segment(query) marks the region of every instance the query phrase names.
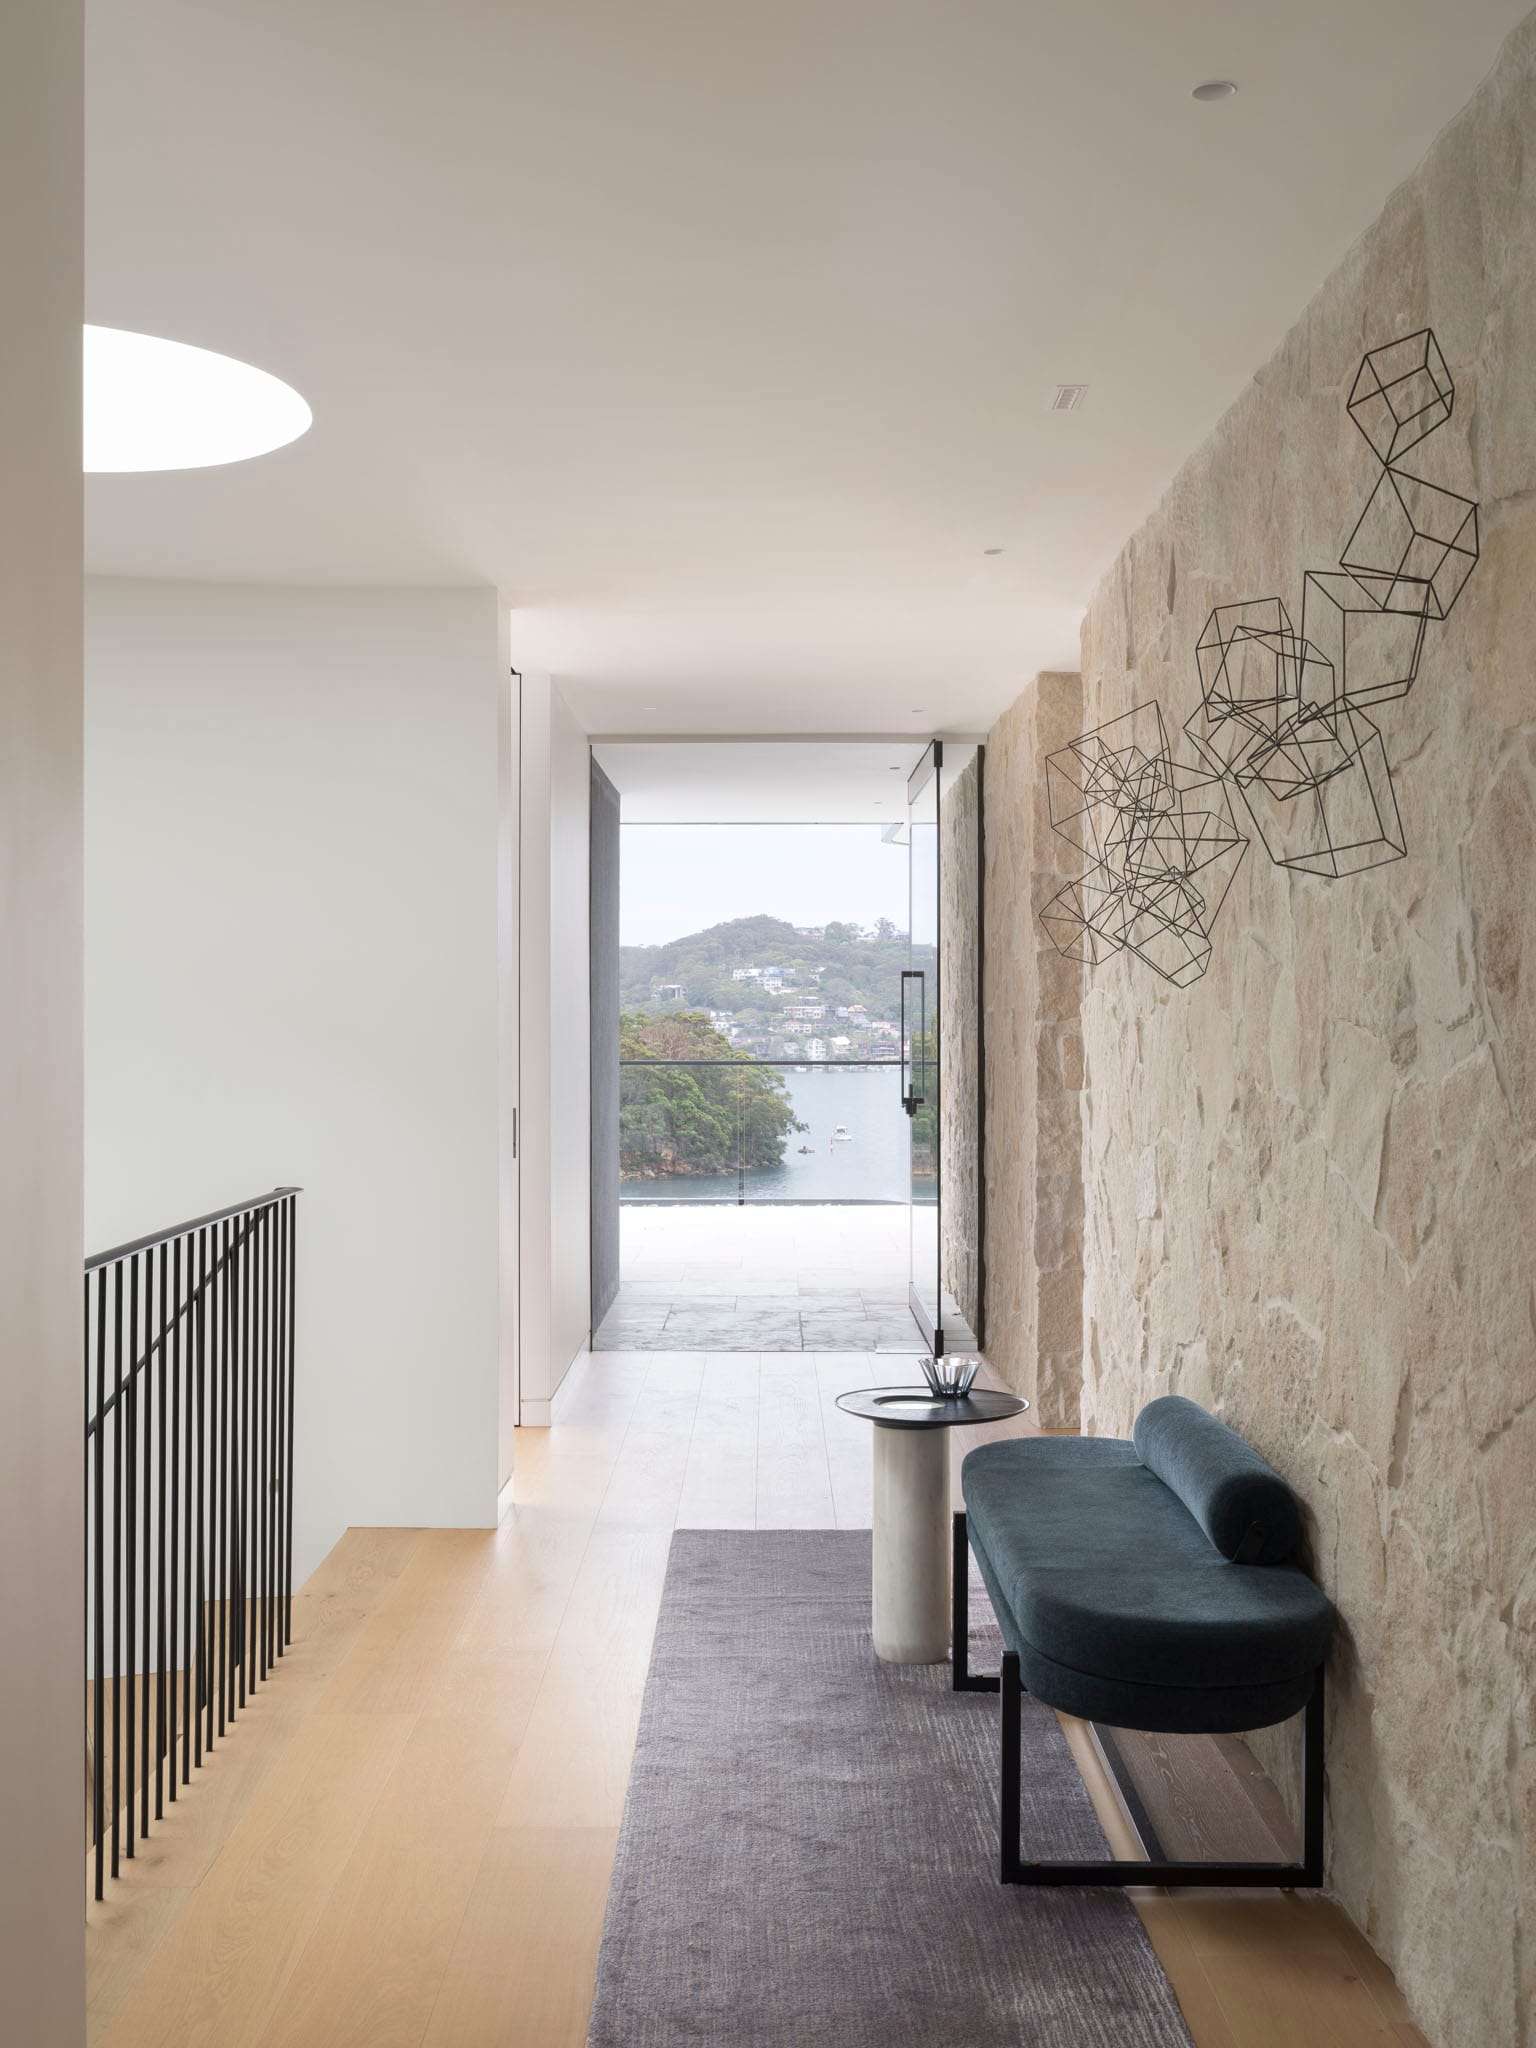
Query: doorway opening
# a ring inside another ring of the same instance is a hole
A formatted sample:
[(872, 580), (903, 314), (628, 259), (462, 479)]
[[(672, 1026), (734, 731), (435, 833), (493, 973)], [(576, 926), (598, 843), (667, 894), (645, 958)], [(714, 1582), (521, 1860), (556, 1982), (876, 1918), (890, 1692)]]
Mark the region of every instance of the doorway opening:
[(897, 742), (599, 742), (593, 754), (593, 1349), (918, 1353), (977, 1348), (981, 1335), (981, 750)]

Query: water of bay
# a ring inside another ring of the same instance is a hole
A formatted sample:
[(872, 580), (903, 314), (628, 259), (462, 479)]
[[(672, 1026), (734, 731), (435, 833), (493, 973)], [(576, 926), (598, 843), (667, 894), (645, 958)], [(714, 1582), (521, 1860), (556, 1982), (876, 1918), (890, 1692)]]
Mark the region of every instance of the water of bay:
[[(900, 1069), (893, 1067), (780, 1069), (797, 1117), (808, 1129), (789, 1135), (781, 1164), (747, 1170), (742, 1190), (747, 1201), (906, 1203), (909, 1198), (909, 1122), (901, 1106)], [(716, 1175), (679, 1175), (621, 1182), (622, 1202), (737, 1201), (740, 1187), (735, 1171)], [(832, 1132), (841, 1125), (849, 1134), (848, 1140), (835, 1140)], [(919, 1190), (919, 1200), (934, 1198), (931, 1188)]]

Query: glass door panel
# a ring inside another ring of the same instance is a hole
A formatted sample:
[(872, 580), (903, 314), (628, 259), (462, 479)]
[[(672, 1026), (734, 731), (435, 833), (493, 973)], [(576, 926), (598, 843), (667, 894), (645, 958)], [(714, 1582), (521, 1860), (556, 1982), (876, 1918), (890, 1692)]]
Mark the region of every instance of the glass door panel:
[(902, 1027), (906, 1085), (904, 1103), (909, 1120), (909, 1294), (912, 1309), (926, 1342), (937, 1352), (942, 1349), (940, 1268), (938, 1047), (939, 999), (939, 770), (942, 746), (934, 741), (908, 782), (910, 965), (903, 979)]
[(920, 1329), (935, 1353), (978, 1350), (982, 1337), (982, 1049), (981, 1028), (982, 882), (982, 748), (934, 741), (908, 783), (910, 964), (902, 983), (902, 1097), (909, 1121), (909, 1300)]

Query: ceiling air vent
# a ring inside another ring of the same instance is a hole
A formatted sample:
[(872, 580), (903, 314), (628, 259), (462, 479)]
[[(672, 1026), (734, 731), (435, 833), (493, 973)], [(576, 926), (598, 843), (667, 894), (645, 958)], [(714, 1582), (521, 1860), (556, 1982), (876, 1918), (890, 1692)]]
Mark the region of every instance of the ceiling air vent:
[(1059, 384), (1056, 390), (1049, 409), (1058, 412), (1069, 412), (1079, 409), (1087, 393), (1088, 388), (1087, 384)]

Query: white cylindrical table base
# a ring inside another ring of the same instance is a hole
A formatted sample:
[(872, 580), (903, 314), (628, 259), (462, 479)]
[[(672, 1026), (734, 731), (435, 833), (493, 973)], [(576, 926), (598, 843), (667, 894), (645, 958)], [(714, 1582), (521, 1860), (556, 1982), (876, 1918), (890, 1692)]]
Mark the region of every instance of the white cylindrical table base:
[(903, 1664), (938, 1663), (950, 1655), (950, 1498), (948, 1449), (945, 1429), (878, 1426), (873, 1428), (873, 1557), (872, 1628), (875, 1653), (884, 1661)]

